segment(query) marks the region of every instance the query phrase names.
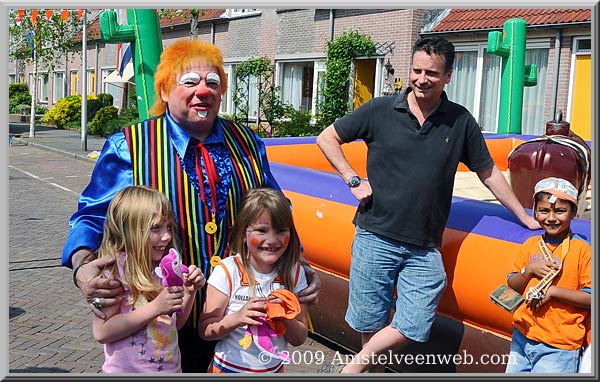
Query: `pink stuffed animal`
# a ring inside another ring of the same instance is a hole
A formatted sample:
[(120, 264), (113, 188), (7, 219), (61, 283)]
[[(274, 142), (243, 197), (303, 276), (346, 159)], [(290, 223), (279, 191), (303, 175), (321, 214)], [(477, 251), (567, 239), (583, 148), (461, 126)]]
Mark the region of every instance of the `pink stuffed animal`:
[[(188, 273), (189, 271), (187, 266), (181, 263), (181, 258), (179, 253), (173, 248), (171, 248), (168, 253), (161, 260), (159, 266), (155, 268), (155, 272), (161, 279), (161, 284), (166, 287), (173, 286), (182, 286), (184, 283), (183, 273)], [(183, 314), (183, 309), (181, 309), (179, 314)]]
[(278, 335), (267, 323), (266, 319), (262, 317), (259, 317), (255, 319), (261, 322), (261, 325), (249, 325), (245, 331), (245, 335), (239, 342), (243, 349), (247, 350), (253, 341), (261, 351), (270, 354), (272, 358), (278, 359), (289, 362), (291, 357), (287, 353), (279, 351), (273, 344), (272, 339), (278, 337)]

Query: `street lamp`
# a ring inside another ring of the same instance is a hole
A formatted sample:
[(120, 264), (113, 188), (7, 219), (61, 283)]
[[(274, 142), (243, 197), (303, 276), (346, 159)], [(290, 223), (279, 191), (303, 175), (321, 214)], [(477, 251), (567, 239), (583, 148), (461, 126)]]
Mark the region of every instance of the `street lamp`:
[(394, 74), (394, 70), (390, 61), (389, 56), (388, 59), (384, 66), (386, 73), (389, 79), (389, 76)]
[(389, 56), (387, 60), (387, 61), (384, 65), (384, 66), (386, 73), (384, 84), (383, 94), (386, 95), (391, 95), (395, 93), (395, 92), (391, 84), (391, 78), (393, 77), (394, 71), (394, 70), (390, 61)]

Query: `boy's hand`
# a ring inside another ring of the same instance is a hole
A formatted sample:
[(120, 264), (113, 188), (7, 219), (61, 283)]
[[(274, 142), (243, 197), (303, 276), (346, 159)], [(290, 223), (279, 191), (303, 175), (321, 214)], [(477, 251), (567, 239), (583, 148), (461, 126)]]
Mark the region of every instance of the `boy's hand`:
[(550, 261), (543, 260), (533, 262), (528, 265), (529, 269), (528, 269), (531, 274), (537, 277), (542, 278), (550, 272), (554, 270), (559, 269), (555, 263)]
[(546, 303), (552, 299), (552, 295), (554, 290), (555, 290), (556, 286), (552, 285), (548, 289), (543, 295), (544, 296), (540, 299), (534, 299), (530, 301), (530, 307), (533, 311), (537, 311)]
[(188, 273), (184, 273), (184, 287), (188, 293), (189, 292), (194, 293), (205, 285), (206, 279), (202, 271), (195, 265), (190, 265), (188, 269)]

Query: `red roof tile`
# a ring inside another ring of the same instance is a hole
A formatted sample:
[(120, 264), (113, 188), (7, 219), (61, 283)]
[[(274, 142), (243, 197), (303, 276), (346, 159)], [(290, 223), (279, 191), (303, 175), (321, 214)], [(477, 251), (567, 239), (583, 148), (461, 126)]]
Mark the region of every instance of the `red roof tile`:
[(528, 26), (540, 25), (563, 24), (582, 22), (591, 22), (591, 9), (452, 9), (447, 16), (440, 21), (431, 31), (437, 32), (467, 30), (490, 29), (501, 28), (506, 20), (516, 17), (522, 18), (526, 21)]
[[(189, 24), (190, 20), (190, 14), (189, 9), (184, 9), (181, 15), (164, 16), (160, 17), (160, 27), (162, 28), (176, 25)], [(222, 14), (227, 10), (224, 9), (203, 9), (201, 14), (198, 19), (201, 22), (215, 19), (219, 19)], [(86, 31), (88, 38), (93, 40), (101, 38), (100, 33), (99, 15), (88, 26)], [(75, 41), (81, 41), (81, 33), (77, 33), (73, 39)]]

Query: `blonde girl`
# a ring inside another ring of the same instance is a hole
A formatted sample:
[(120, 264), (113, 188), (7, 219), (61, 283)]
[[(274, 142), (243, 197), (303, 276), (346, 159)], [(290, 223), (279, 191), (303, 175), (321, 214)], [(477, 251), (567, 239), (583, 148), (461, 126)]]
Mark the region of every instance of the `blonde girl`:
[[(120, 281), (124, 289), (120, 304), (104, 307), (103, 311), (107, 318), (103, 319), (93, 313), (93, 332), (96, 339), (104, 345), (105, 355), (103, 371), (111, 373), (130, 373), (181, 372), (180, 356), (177, 331), (185, 322), (190, 314), (196, 292), (202, 287), (205, 281), (201, 271), (194, 265), (189, 266), (189, 272), (184, 275), (184, 286), (164, 288), (154, 270), (161, 259), (174, 245), (174, 220), (171, 204), (164, 195), (156, 190), (143, 186), (130, 186), (119, 191), (110, 203), (104, 225), (102, 242), (98, 252), (99, 257), (114, 259), (112, 266), (104, 271), (104, 277)], [(93, 305), (101, 308), (101, 297), (92, 298)], [(183, 308), (183, 314), (175, 313)]]

